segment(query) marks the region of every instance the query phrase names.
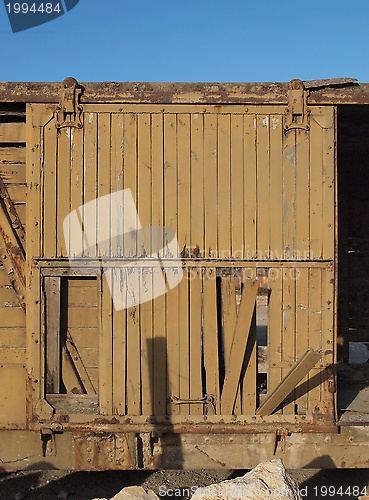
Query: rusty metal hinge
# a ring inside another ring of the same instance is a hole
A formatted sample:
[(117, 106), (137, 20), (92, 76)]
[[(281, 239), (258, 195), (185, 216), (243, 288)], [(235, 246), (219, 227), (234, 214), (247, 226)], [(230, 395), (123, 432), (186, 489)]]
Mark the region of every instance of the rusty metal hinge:
[(79, 100), (82, 93), (82, 89), (74, 78), (68, 77), (63, 82), (60, 105), (58, 107), (56, 127), (59, 129), (65, 127), (74, 127), (80, 129), (83, 127), (82, 118), (82, 106), (79, 104)]
[(309, 120), (310, 110), (307, 105), (307, 98), (309, 94), (309, 91), (305, 89), (303, 82), (297, 78), (289, 82), (288, 99), (288, 106), (286, 110), (286, 119), (284, 128), (286, 132), (293, 129), (308, 130), (310, 129)]

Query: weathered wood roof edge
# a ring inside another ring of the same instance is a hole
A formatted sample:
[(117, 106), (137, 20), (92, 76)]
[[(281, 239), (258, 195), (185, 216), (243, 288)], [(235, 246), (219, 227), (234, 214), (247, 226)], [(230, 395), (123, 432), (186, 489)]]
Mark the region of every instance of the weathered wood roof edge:
[[(82, 82), (77, 84), (82, 91), (80, 103), (128, 103), (189, 104), (196, 103), (225, 105), (230, 104), (287, 104), (287, 95), (290, 83), (265, 82), (247, 83), (216, 83), (208, 82), (204, 83), (134, 82)], [(302, 81), (304, 89), (308, 91), (308, 103), (312, 105), (359, 104), (369, 104), (369, 83), (357, 83), (356, 79), (350, 78), (337, 78), (333, 79)], [(47, 103), (59, 103), (64, 82), (0, 82), (0, 102)]]

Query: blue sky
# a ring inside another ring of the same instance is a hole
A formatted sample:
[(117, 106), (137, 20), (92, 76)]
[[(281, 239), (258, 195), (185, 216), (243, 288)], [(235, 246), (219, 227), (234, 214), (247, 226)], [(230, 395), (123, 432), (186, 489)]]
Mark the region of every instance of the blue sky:
[(369, 82), (369, 0), (310, 0), (306, 2), (297, 0), (138, 0), (80, 0), (75, 8), (63, 16), (48, 23), (26, 31), (12, 33), (3, 0), (0, 2), (0, 81), (61, 81), (67, 76), (73, 76), (80, 81), (286, 81), (293, 78), (310, 79), (341, 77), (354, 77), (363, 82)]

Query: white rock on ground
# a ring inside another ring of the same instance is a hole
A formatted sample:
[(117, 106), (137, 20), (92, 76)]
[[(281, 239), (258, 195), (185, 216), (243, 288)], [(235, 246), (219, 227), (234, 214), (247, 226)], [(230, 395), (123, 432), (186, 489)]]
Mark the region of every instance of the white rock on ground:
[(265, 499), (272, 500), (276, 499), (295, 500), (301, 500), (301, 496), (299, 492), (297, 483), (288, 475), (284, 466), (280, 458), (269, 462), (261, 463), (248, 473), (241, 477), (236, 478), (232, 480), (227, 480), (220, 483), (203, 488), (197, 489), (191, 500), (244, 500), (248, 499), (257, 500), (261, 500)]
[[(152, 491), (146, 492), (142, 487), (136, 486), (132, 486), (130, 487), (126, 487), (113, 497), (110, 500), (159, 500), (159, 497)], [(95, 498), (94, 500), (108, 500), (108, 499)]]

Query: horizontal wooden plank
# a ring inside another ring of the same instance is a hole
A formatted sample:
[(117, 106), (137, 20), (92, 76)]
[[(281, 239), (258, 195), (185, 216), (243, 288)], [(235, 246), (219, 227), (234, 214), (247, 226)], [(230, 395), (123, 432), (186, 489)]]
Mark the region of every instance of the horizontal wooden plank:
[(23, 163), (12, 163), (14, 164), (2, 163), (0, 159), (0, 175), (2, 179), (6, 185), (13, 184), (22, 184), (26, 187), (26, 165)]
[(25, 326), (26, 316), (23, 310), (20, 306), (15, 307), (6, 307), (1, 310), (0, 321), (0, 327), (21, 327)]
[(87, 414), (98, 414), (98, 397), (94, 395), (47, 395), (47, 400), (55, 409), (56, 413), (63, 413), (70, 414), (68, 413)]
[(96, 348), (98, 345), (98, 331), (97, 327), (88, 327), (90, 328), (82, 327), (69, 327), (68, 330), (72, 339), (77, 346), (78, 349), (83, 348)]
[(14, 204), (21, 203), (25, 203), (26, 201), (26, 196), (27, 188), (25, 184), (6, 184), (7, 189), (10, 197), (12, 201)]
[(18, 163), (25, 164), (26, 158), (26, 148), (24, 147), (0, 147), (0, 167), (3, 162), (8, 163)]
[(0, 328), (0, 348), (26, 348), (26, 331), (25, 327), (16, 327), (14, 328)]
[(85, 327), (93, 327), (98, 325), (98, 313), (97, 308), (89, 307), (75, 307), (67, 309), (62, 308), (61, 315), (63, 317), (67, 316), (68, 327), (76, 327), (80, 326)]
[(95, 306), (97, 305), (98, 295), (98, 290), (97, 285), (95, 280), (95, 287), (90, 286), (78, 287), (71, 287), (68, 291), (68, 306), (82, 305), (86, 307)]
[[(4, 307), (15, 306), (15, 307), (19, 306), (19, 303), (14, 291), (11, 285), (7, 285), (3, 286), (0, 286), (0, 310)], [(1, 311), (0, 314), (1, 316)]]
[(0, 363), (0, 378), (1, 382), (0, 387), (0, 427), (11, 427), (15, 428), (19, 427), (24, 429), (26, 425), (26, 384), (27, 378), (26, 371), (23, 364), (4, 364)]
[(15, 122), (13, 123), (0, 123), (0, 142), (5, 143), (24, 143), (26, 140), (26, 127), (25, 123), (19, 123)]
[(8, 276), (5, 270), (1, 265), (0, 267), (0, 286), (9, 285), (10, 285), (9, 277)]
[(97, 367), (98, 365), (98, 350), (96, 347), (94, 348), (89, 347), (85, 348), (83, 348), (77, 345), (78, 352), (83, 363), (83, 364), (87, 370), (88, 367)]
[(26, 203), (16, 203), (18, 204), (14, 204), (15, 208), (20, 219), (24, 230), (25, 230), (26, 226), (26, 212), (27, 206), (26, 208)]
[(83, 278), (79, 278), (75, 277), (73, 278), (69, 278), (68, 281), (68, 288), (72, 288), (75, 287), (79, 288), (84, 287), (97, 287), (97, 282), (96, 278), (88, 278), (90, 279)]
[(22, 364), (22, 365), (26, 363), (26, 349), (24, 348), (0, 348), (0, 365), (3, 364)]

